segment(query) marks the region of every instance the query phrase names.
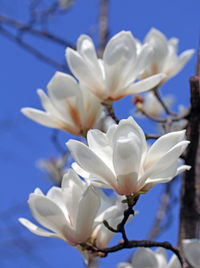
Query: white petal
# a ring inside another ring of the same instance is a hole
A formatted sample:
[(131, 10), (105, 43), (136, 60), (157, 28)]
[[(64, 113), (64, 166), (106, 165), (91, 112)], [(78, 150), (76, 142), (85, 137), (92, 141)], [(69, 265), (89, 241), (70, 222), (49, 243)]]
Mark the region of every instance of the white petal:
[(152, 89), (158, 85), (166, 76), (166, 75), (161, 73), (149, 77), (142, 80), (129, 86), (127, 90), (125, 92), (126, 95), (135, 94), (147, 91), (148, 90)]
[(62, 236), (64, 240), (67, 240), (70, 244), (74, 244), (77, 242), (76, 241), (73, 236), (73, 231), (68, 224), (68, 221), (65, 216), (61, 209), (52, 201), (46, 197), (45, 196), (41, 196), (34, 194), (30, 194), (30, 196), (28, 202), (30, 208), (32, 213), (35, 218), (40, 224), (56, 233), (57, 235)]
[(163, 64), (168, 53), (168, 46), (166, 37), (161, 32), (154, 28), (152, 28), (147, 35), (144, 42), (145, 43), (149, 44), (152, 47), (153, 51), (152, 60), (152, 64), (156, 64), (158, 72), (162, 69)]
[(179, 143), (179, 142), (184, 140), (185, 136), (185, 130), (181, 131), (180, 131), (168, 133), (160, 137), (150, 148), (147, 155), (145, 163), (148, 164), (148, 162), (150, 162), (152, 163), (157, 160), (161, 157), (167, 152), (174, 146)]
[(117, 34), (112, 38), (110, 40), (106, 46), (105, 50), (104, 51), (103, 60), (109, 65), (114, 65), (123, 57), (127, 59), (128, 60), (130, 60), (130, 58), (135, 58), (136, 56), (136, 43), (131, 33), (132, 32), (121, 31), (121, 32)]
[(90, 37), (86, 35), (81, 35), (78, 40), (77, 45), (77, 49), (78, 51), (85, 61), (93, 67), (95, 72), (101, 74), (101, 68), (100, 68), (96, 53), (94, 45)]
[(138, 142), (140, 141), (141, 148), (142, 152), (146, 151), (146, 147), (147, 147), (145, 136), (143, 131), (133, 118), (134, 117), (129, 116), (129, 118), (127, 119), (120, 120), (118, 127), (112, 129), (114, 130), (113, 132), (112, 139), (113, 147), (115, 144), (117, 140), (118, 142), (118, 139), (129, 138), (135, 139), (135, 136), (139, 137), (138, 138)]
[(95, 129), (96, 130), (92, 130), (88, 131), (87, 138), (88, 144), (90, 149), (96, 154), (108, 165), (111, 170), (113, 170), (112, 156), (113, 152), (111, 145), (106, 135), (107, 134), (105, 134), (99, 130)]
[(25, 226), (28, 230), (37, 235), (47, 237), (57, 237), (62, 239), (62, 237), (61, 237), (57, 234), (50, 232), (46, 231), (46, 230), (39, 227), (34, 224), (30, 221), (24, 218), (19, 218), (20, 223)]
[(184, 254), (184, 255), (189, 263), (195, 268), (199, 268), (200, 266), (200, 240), (196, 239), (186, 239), (182, 241), (183, 248)]
[(83, 58), (79, 55), (79, 53), (70, 48), (67, 48), (66, 53), (67, 61), (71, 71), (75, 75), (78, 80), (86, 84), (94, 93), (98, 95), (99, 94), (101, 95), (103, 92), (102, 78), (100, 74), (99, 73), (95, 73), (93, 66), (92, 67), (85, 62)]
[(61, 204), (61, 209), (63, 205), (62, 198), (62, 192), (60, 187), (52, 186), (54, 187), (51, 187), (49, 191), (48, 191), (46, 196), (53, 201), (58, 205), (60, 206)]
[(180, 262), (175, 254), (174, 253), (170, 260), (167, 266), (167, 268), (181, 268), (181, 266)]
[(175, 162), (177, 161), (180, 156), (186, 148), (190, 142), (188, 141), (184, 141), (180, 142), (170, 150), (157, 161), (154, 162), (153, 165), (148, 168), (140, 179), (140, 183), (145, 182), (147, 178), (154, 176), (157, 174), (158, 174), (165, 170), (169, 167)]
[(92, 186), (89, 186), (83, 195), (83, 196), (79, 203), (79, 207), (77, 212), (76, 227), (75, 225), (76, 232), (76, 236), (79, 241), (82, 242), (86, 241), (90, 236), (91, 235), (94, 222), (94, 219), (100, 206), (100, 198), (97, 193), (98, 192), (95, 192)]
[(191, 169), (191, 166), (187, 165), (184, 165), (180, 166), (177, 170), (176, 176), (177, 175), (178, 175), (183, 172), (187, 170), (187, 171)]
[(114, 175), (107, 165), (92, 151), (85, 145), (82, 143), (75, 140), (69, 140), (66, 144), (68, 147), (73, 157), (78, 164), (85, 170), (89, 172), (102, 178), (103, 182), (107, 182), (111, 187), (115, 187), (115, 177)]
[(119, 140), (116, 143), (113, 154), (113, 162), (118, 182), (118, 187), (120, 191), (118, 191), (118, 193), (126, 195), (128, 195), (134, 192), (135, 185), (137, 184), (139, 168), (140, 168), (140, 163), (142, 154), (141, 153), (141, 149), (140, 145), (137, 141), (137, 137), (136, 135), (135, 139)]
[(189, 50), (187, 50), (182, 53), (178, 58), (176, 62), (173, 67), (172, 66), (170, 70), (168, 70), (168, 76), (171, 77), (177, 74), (185, 65), (190, 59), (194, 53), (196, 51), (192, 49)]
[(155, 251), (155, 255), (157, 259), (159, 265), (157, 266), (162, 267), (167, 267), (167, 257), (166, 252), (164, 248), (159, 248)]
[[(106, 90), (110, 96), (114, 96), (116, 91), (126, 88), (127, 86), (128, 73), (129, 73), (135, 63), (136, 59), (136, 43), (131, 33), (123, 31), (113, 37), (108, 43), (105, 49), (103, 57), (105, 69), (106, 77)], [(134, 75), (133, 78), (134, 81)]]
[(59, 120), (64, 121), (65, 121), (61, 114), (58, 111), (53, 105), (50, 100), (48, 96), (40, 89), (38, 89), (37, 92), (38, 96), (39, 95), (41, 102), (42, 105), (45, 110), (50, 114), (54, 116), (59, 118)]
[(107, 183), (104, 183), (101, 178), (96, 175), (95, 176), (90, 174), (91, 173), (87, 172), (83, 169), (75, 162), (73, 164), (72, 162), (72, 167), (78, 175), (84, 178), (88, 184), (92, 184), (94, 187), (103, 188), (110, 188)]
[(123, 262), (125, 263), (122, 263), (118, 264), (117, 268), (133, 268), (133, 266), (129, 263)]
[(154, 252), (147, 248), (139, 248), (134, 255), (132, 259), (132, 263), (133, 267), (142, 268), (146, 267), (151, 268), (159, 268), (158, 262), (155, 256)]
[(82, 194), (85, 189), (85, 187), (84, 183), (73, 170), (70, 169), (67, 173), (67, 174), (64, 175), (62, 183), (63, 201), (63, 202), (65, 205), (69, 214), (71, 222), (72, 222), (73, 226), (75, 226), (77, 213), (78, 208), (81, 197)]
[(165, 170), (164, 170), (158, 174), (155, 174), (155, 176), (152, 176), (146, 180), (145, 185), (142, 189), (142, 191), (148, 191), (154, 186), (160, 183), (165, 183), (171, 181), (177, 174), (177, 168), (178, 164), (177, 161), (174, 163), (169, 167)]
[(22, 107), (21, 112), (30, 119), (37, 122), (38, 123), (45, 126), (53, 128), (61, 129), (65, 128), (65, 127), (64, 123), (63, 123), (49, 114), (45, 112), (32, 108), (26, 107), (28, 108), (23, 108)]
[(71, 76), (57, 71), (47, 86), (48, 92), (48, 94), (52, 102), (56, 108), (69, 124), (70, 122), (72, 126), (76, 125), (81, 128), (81, 124), (83, 120), (82, 117), (83, 109), (83, 98), (82, 93), (75, 79)]

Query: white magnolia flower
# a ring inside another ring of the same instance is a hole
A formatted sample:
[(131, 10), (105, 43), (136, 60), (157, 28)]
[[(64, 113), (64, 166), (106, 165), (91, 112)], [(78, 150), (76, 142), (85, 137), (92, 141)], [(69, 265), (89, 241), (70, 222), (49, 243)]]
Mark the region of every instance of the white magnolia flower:
[(23, 218), (18, 219), (22, 224), (32, 232), (37, 235), (48, 237), (56, 237), (61, 239), (74, 246), (86, 241), (91, 235), (95, 227), (94, 221), (100, 206), (100, 198), (99, 196), (92, 186), (87, 187), (87, 185), (77, 176), (73, 170), (69, 170), (69, 172), (63, 177), (62, 188), (56, 187), (52, 187), (45, 196), (38, 187), (29, 197), (28, 204), (35, 219), (48, 230), (40, 228), (28, 220)]
[(120, 121), (119, 125), (111, 125), (106, 134), (98, 130), (90, 130), (87, 136), (88, 146), (76, 140), (71, 140), (66, 143), (73, 157), (79, 166), (80, 174), (82, 168), (82, 176), (87, 178), (95, 185), (99, 187), (111, 188), (121, 195), (129, 195), (140, 192), (145, 192), (158, 183), (164, 183), (169, 181), (179, 173), (190, 168), (191, 167), (184, 165), (178, 168), (178, 159), (190, 142), (185, 140), (185, 131), (172, 132), (162, 136), (148, 149), (144, 133), (131, 116), (128, 119)]
[(71, 76), (57, 71), (47, 86), (48, 96), (41, 90), (38, 90), (38, 94), (41, 100), (42, 105), (45, 111), (38, 110), (33, 108), (24, 108), (21, 110), (24, 115), (40, 124), (50, 127), (64, 130), (71, 133), (75, 135), (79, 135), (92, 128), (98, 120), (103, 108), (102, 107), (99, 101), (85, 86), (77, 84), (76, 80)]
[(93, 93), (103, 101), (110, 100), (117, 100), (131, 94), (146, 91), (156, 86), (165, 76), (164, 74), (159, 74), (148, 78), (134, 84), (133, 83), (136, 79), (144, 70), (149, 60), (151, 49), (149, 46), (145, 45), (140, 50), (137, 50), (137, 42), (132, 35), (131, 32), (122, 31), (114, 36), (107, 44), (103, 55), (103, 59), (98, 59), (96, 53), (94, 45), (89, 36), (85, 35), (80, 36), (77, 42), (77, 51), (67, 47), (66, 54), (67, 62), (72, 72), (79, 81), (83, 83), (94, 92)]
[(185, 65), (187, 63), (194, 53), (194, 49), (191, 49), (184, 51), (181, 55), (177, 56), (178, 40), (177, 38), (172, 38), (168, 40), (166, 39), (165, 35), (156, 29), (152, 28), (147, 35), (144, 41), (144, 44), (146, 44), (152, 47), (152, 55), (151, 59), (150, 64), (148, 64), (145, 70), (142, 74), (141, 77), (142, 79), (161, 72), (166, 74), (166, 77), (162, 80), (161, 84), (178, 73)]
[[(157, 116), (163, 113), (164, 111), (163, 107), (160, 103), (155, 96), (153, 92), (149, 91), (151, 92), (147, 92), (144, 97), (144, 101), (142, 106), (145, 111), (149, 114), (153, 116)], [(164, 96), (163, 100), (167, 106), (168, 107), (170, 107), (172, 105), (173, 101), (174, 100), (172, 96), (169, 95), (165, 97)]]
[(130, 263), (120, 263), (118, 266), (118, 268), (181, 268), (180, 262), (179, 261), (175, 255), (173, 255), (169, 262), (170, 263), (167, 263), (167, 259), (166, 252), (163, 248), (159, 248), (155, 251), (153, 251), (148, 248), (139, 248), (134, 255)]
[(186, 258), (190, 265), (194, 268), (199, 268), (200, 266), (200, 240), (196, 239), (186, 239), (182, 241), (183, 249), (185, 258)]

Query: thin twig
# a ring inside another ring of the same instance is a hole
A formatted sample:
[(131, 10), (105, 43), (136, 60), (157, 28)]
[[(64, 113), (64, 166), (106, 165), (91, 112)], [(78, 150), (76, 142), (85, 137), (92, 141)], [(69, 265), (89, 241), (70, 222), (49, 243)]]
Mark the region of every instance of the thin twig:
[(69, 47), (74, 48), (74, 45), (68, 41), (57, 36), (58, 35), (53, 34), (48, 31), (46, 31), (35, 29), (29, 24), (25, 24), (12, 18), (6, 16), (1, 14), (0, 17), (0, 21), (1, 25), (8, 25), (21, 32), (26, 33), (26, 32), (32, 35), (42, 38), (47, 39), (53, 42), (65, 47)]
[(176, 114), (171, 111), (170, 110), (163, 100), (162, 99), (158, 92), (158, 89), (154, 89), (156, 90), (153, 90), (155, 96), (159, 102), (162, 106), (166, 113), (173, 116), (176, 116)]
[(16, 38), (16, 36), (11, 33), (7, 30), (1, 26), (0, 27), (0, 33), (10, 40), (15, 42), (24, 49), (39, 59), (50, 65), (51, 65), (58, 69), (66, 72), (67, 71), (67, 67), (66, 64), (62, 64), (49, 57), (45, 55), (35, 48), (30, 45), (24, 41), (20, 39)]

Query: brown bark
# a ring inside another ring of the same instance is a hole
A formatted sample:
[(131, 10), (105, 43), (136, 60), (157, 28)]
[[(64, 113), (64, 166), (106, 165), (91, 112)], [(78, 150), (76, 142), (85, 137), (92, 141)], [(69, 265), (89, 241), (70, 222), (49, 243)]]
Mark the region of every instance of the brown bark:
[(192, 167), (190, 171), (185, 172), (182, 179), (181, 194), (180, 216), (179, 233), (179, 244), (180, 248), (182, 239), (191, 238), (199, 238), (200, 211), (200, 137), (199, 139), (200, 131), (200, 77), (196, 76), (190, 78), (191, 104), (191, 111), (189, 117), (187, 132), (187, 139), (191, 142), (187, 150), (185, 157), (185, 164), (189, 165)]

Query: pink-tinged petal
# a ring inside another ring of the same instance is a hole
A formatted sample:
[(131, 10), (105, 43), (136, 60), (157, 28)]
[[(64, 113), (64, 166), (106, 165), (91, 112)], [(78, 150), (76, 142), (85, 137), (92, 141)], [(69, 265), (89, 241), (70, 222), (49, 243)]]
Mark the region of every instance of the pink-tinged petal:
[(125, 95), (136, 94), (147, 91), (154, 88), (154, 87), (158, 86), (158, 85), (166, 76), (166, 75), (162, 73), (158, 73), (160, 74), (153, 75), (140, 81), (129, 86), (127, 90), (124, 93)]
[(59, 206), (52, 201), (48, 198), (44, 196), (40, 196), (35, 194), (30, 194), (30, 196), (28, 202), (29, 206), (34, 217), (40, 224), (56, 233), (58, 236), (62, 236), (64, 240), (66, 240), (71, 244), (76, 244), (77, 242), (74, 237), (73, 231), (68, 222), (70, 222), (66, 218), (63, 212), (59, 207)]
[(181, 266), (180, 262), (175, 254), (171, 257), (171, 258), (167, 266), (167, 268), (181, 268)]
[(107, 163), (105, 163), (92, 151), (84, 144), (75, 140), (69, 140), (66, 144), (68, 147), (72, 155), (75, 160), (82, 168), (88, 172), (98, 176), (102, 178), (103, 182), (105, 182), (112, 187), (115, 187), (115, 177), (113, 173), (109, 167), (108, 168)]
[(24, 218), (20, 218), (18, 219), (21, 224), (25, 226), (28, 230), (37, 235), (45, 237), (56, 237), (62, 239), (63, 239), (62, 236), (60, 236), (57, 234), (47, 231), (46, 230), (39, 227), (34, 224), (30, 221)]
[(190, 59), (194, 53), (195, 51), (194, 49), (190, 49), (185, 51), (180, 55), (176, 61), (176, 62), (173, 67), (170, 68), (167, 73), (168, 76), (171, 77), (177, 74), (186, 64)]
[(142, 268), (146, 267), (151, 268), (159, 268), (159, 265), (154, 252), (147, 248), (139, 248), (134, 255), (131, 262), (133, 266), (133, 267)]
[(99, 209), (100, 205), (100, 198), (99, 196), (92, 186), (89, 186), (85, 192), (83, 194), (82, 198), (79, 203), (78, 211), (77, 212), (76, 225), (75, 227), (77, 240), (80, 242), (85, 242), (91, 235), (93, 227), (94, 222), (94, 218), (96, 217), (98, 209)]
[(185, 258), (186, 258), (190, 265), (195, 268), (199, 268), (200, 266), (200, 240), (196, 239), (186, 239), (182, 241), (183, 249)]
[(53, 128), (61, 129), (65, 128), (65, 123), (62, 122), (55, 118), (51, 115), (47, 113), (33, 108), (28, 108), (22, 108), (21, 111), (25, 116), (34, 121), (42, 125)]
[(146, 157), (146, 161), (145, 162), (148, 166), (148, 162), (150, 162), (152, 163), (157, 160), (161, 158), (163, 155), (180, 142), (184, 140), (185, 138), (185, 130), (181, 130), (183, 131), (179, 131), (168, 133), (160, 137), (150, 148)]

